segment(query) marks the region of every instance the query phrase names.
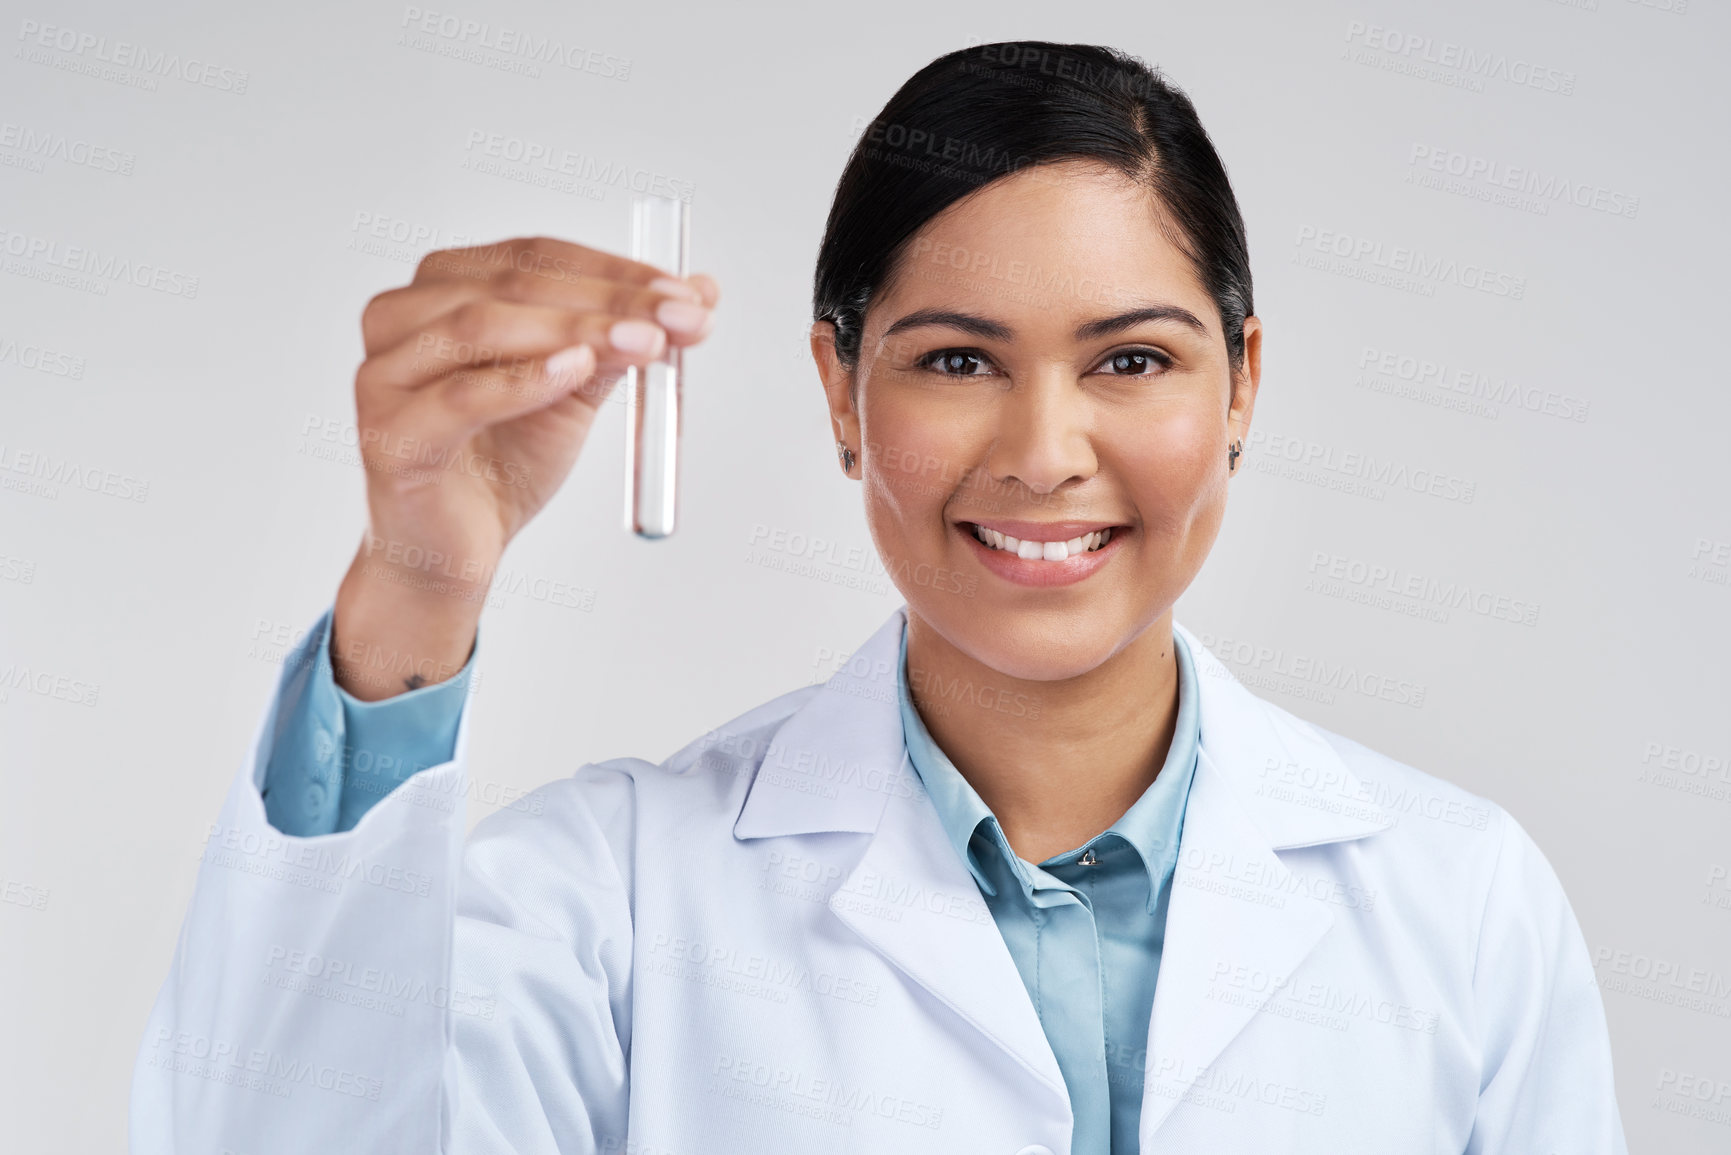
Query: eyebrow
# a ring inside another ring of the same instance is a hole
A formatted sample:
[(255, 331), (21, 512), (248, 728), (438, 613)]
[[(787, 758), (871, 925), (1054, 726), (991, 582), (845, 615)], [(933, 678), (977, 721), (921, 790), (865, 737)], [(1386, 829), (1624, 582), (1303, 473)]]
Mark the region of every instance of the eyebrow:
[(1074, 334), (1077, 340), (1087, 340), (1116, 333), (1146, 322), (1170, 321), (1179, 323), (1204, 336), (1208, 331), (1206, 325), (1196, 316), (1188, 310), (1173, 305), (1149, 305), (1120, 314), (1087, 322), (1077, 327)]
[[(1181, 307), (1161, 304), (1144, 306), (1122, 313), (1085, 322), (1074, 330), (1075, 340), (1082, 341), (1107, 336), (1147, 322), (1166, 321), (1176, 322), (1205, 335), (1208, 328), (1193, 313)], [(884, 336), (919, 327), (939, 325), (958, 329), (986, 339), (1005, 341), (1013, 339), (1014, 329), (1003, 322), (971, 314), (941, 309), (930, 308), (917, 310), (899, 319), (888, 327)]]

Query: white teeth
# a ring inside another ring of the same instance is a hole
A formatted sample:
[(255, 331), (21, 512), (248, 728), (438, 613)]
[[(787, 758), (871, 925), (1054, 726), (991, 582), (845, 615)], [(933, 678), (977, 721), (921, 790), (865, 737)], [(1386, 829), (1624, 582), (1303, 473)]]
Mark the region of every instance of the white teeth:
[(1012, 552), (1021, 558), (1029, 560), (1059, 561), (1101, 548), (1111, 539), (1111, 529), (1096, 531), (1065, 541), (1042, 542), (1036, 541), (1025, 541), (989, 528), (975, 525), (975, 536), (991, 548)]

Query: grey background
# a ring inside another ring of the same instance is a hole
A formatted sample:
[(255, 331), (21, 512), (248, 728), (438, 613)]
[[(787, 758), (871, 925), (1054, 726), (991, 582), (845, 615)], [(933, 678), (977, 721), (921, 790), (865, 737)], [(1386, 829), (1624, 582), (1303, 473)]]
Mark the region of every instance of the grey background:
[[(1727, 9), (1701, 0), (1479, 0), (1463, 2), (755, 5), (358, 4), (132, 5), (5, 3), (0, 98), (0, 898), (0, 1115), (18, 1151), (122, 1150), (129, 1067), (192, 885), (201, 844), (291, 644), (328, 603), (364, 528), (362, 476), (349, 449), (360, 308), (434, 246), (543, 232), (624, 251), (630, 193), (619, 183), (550, 188), (465, 166), (477, 131), (576, 151), (612, 168), (693, 185), (693, 263), (725, 286), (719, 330), (690, 360), (681, 530), (665, 543), (638, 542), (621, 529), (623, 407), (614, 404), (563, 491), (505, 557), (514, 585), (485, 616), (474, 726), (471, 819), (584, 761), (630, 752), (657, 759), (734, 714), (830, 670), (900, 602), (886, 576), (826, 560), (869, 545), (857, 489), (839, 476), (806, 339), (811, 266), (835, 178), (861, 126), (919, 65), (965, 43), (1024, 37), (1113, 43), (1161, 66), (1192, 94), (1228, 164), (1248, 221), (1268, 354), (1255, 431), (1219, 545), (1177, 611), (1258, 692), (1310, 719), (1497, 801), (1528, 827), (1561, 875), (1598, 962), (1632, 1149), (1683, 1154), (1731, 1148), (1730, 1089), (1710, 1118), (1676, 1089), (1680, 1075), (1731, 1086), (1731, 673), (1731, 513), (1723, 452), (1731, 402), (1716, 351), (1726, 306)], [(630, 62), (625, 80), (545, 63), (534, 76), (453, 54), (461, 36), (404, 37), (412, 7), (529, 30)], [(1352, 581), (1316, 588), (1335, 557), (1538, 607), (1531, 625), (1460, 607), (1427, 618)], [(1437, 279), (1379, 285), (1371, 259), (1313, 268), (1324, 233), (1496, 269), (1520, 300)], [(1519, 167), (1601, 196), (1498, 204), (1485, 180), (1426, 188), (1423, 157), (1459, 155)], [(1394, 485), (1349, 493), (1335, 471), (1281, 469), (1289, 454), (1366, 454), (1472, 484), (1470, 503)], [(1413, 75), (1371, 25), (1538, 69), (1554, 92), (1492, 76)], [(227, 68), (207, 86), (36, 44), (42, 24)], [(162, 267), (191, 296), (127, 283), (60, 285), (36, 242)], [(1477, 374), (1526, 400), (1462, 412), (1465, 394), (1374, 372), (1382, 351)], [(1286, 675), (1300, 657), (1422, 686), (1417, 706)], [(778, 531), (839, 542), (833, 556), (752, 550)], [(44, 484), (22, 453), (74, 464), (97, 488)]]

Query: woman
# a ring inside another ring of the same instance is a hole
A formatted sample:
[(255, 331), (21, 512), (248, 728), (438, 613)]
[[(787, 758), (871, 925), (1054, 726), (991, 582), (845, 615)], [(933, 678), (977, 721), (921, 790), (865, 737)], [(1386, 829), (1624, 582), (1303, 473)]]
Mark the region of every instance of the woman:
[(136, 1151), (1014, 1151), (1623, 1152), (1605, 1022), (1581, 932), (1543, 855), (1501, 809), (1256, 699), (1171, 616), (1217, 535), (1259, 387), (1261, 341), (1241, 217), (1223, 168), (1188, 99), (1132, 58), (1094, 46), (1024, 42), (980, 46), (939, 58), (908, 81), (867, 130), (841, 178), (817, 262), (812, 341), (844, 473), (862, 482), (873, 539), (906, 602), (825, 686), (795, 689), (697, 740), (659, 766), (628, 758), (589, 765), (488, 818), (462, 846), (464, 689), (488, 581), (506, 544), (558, 488), (617, 372), (708, 334), (719, 289), (572, 244), (541, 239), (430, 255), (411, 284), (370, 302), (356, 389), (372, 524), (332, 607), (293, 658), (208, 845), (183, 940), (145, 1036), (135, 1078), (133, 1136)]

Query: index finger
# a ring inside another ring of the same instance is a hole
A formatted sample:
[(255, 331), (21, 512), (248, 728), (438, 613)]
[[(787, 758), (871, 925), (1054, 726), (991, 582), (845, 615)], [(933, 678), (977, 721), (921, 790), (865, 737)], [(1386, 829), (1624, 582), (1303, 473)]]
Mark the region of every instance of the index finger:
[(655, 266), (576, 243), (548, 237), (530, 237), (459, 249), (443, 250), (428, 255), (416, 269), (416, 281), (453, 278), (489, 280), (513, 272), (563, 280), (593, 277), (647, 287), (658, 280), (666, 282), (661, 291), (679, 292), (669, 286), (683, 284), (693, 300), (701, 301), (703, 294), (696, 286), (677, 280)]

